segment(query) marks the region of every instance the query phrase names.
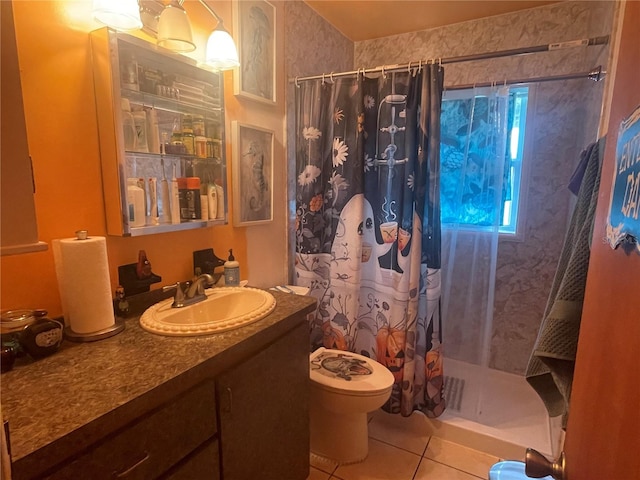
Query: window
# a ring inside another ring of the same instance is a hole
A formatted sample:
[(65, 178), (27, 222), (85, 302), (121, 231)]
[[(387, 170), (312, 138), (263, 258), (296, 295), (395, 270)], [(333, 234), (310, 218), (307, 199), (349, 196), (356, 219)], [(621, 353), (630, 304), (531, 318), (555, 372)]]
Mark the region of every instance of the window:
[[(442, 104), (441, 123), (441, 216), (443, 228), (453, 224), (475, 230), (498, 225), (500, 234), (513, 235), (517, 233), (524, 146), (529, 88), (525, 87), (509, 88), (509, 94), (498, 100), (488, 95), (488, 90), (476, 89), (445, 92)], [(499, 135), (500, 128), (506, 128), (506, 137)]]

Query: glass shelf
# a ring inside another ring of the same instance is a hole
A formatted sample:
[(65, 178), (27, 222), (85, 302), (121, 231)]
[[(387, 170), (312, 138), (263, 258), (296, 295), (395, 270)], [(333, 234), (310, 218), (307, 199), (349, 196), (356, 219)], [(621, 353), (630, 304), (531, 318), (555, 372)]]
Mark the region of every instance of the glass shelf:
[(182, 99), (172, 98), (149, 93), (122, 88), (121, 93), (122, 98), (126, 98), (132, 103), (157, 108), (169, 112), (181, 114), (197, 114), (210, 117), (219, 121), (220, 115), (223, 110), (219, 98), (215, 103), (195, 102), (188, 102)]

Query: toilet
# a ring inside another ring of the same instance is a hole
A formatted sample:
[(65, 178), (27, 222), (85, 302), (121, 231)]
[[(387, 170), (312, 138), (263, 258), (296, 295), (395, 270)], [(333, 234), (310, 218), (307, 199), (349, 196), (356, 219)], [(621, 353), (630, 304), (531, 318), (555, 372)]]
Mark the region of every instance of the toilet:
[(346, 351), (327, 349), (322, 347), (310, 354), (310, 378), (311, 390), (310, 411), (311, 453), (320, 457), (342, 464), (356, 463), (366, 459), (368, 452), (368, 423), (367, 414), (381, 407), (390, 397), (394, 380), (393, 374), (384, 366), (368, 357)]

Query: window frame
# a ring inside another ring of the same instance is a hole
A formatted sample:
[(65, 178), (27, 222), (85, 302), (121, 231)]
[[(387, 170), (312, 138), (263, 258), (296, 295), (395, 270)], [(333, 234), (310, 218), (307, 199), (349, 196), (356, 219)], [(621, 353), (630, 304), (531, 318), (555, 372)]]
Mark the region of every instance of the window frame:
[[(525, 117), (525, 133), (523, 137), (523, 143), (521, 147), (522, 155), (518, 163), (518, 167), (520, 174), (518, 189), (518, 196), (514, 207), (517, 212), (514, 232), (507, 231), (503, 231), (501, 226), (498, 233), (500, 241), (511, 241), (522, 242), (525, 240), (526, 218), (526, 210), (530, 171), (530, 167), (532, 160), (533, 137), (535, 117), (536, 93), (536, 84), (524, 83), (510, 87), (514, 89), (528, 88), (527, 103), (527, 109)], [(466, 224), (458, 224), (456, 228), (463, 234), (494, 233), (494, 227), (473, 226)], [(462, 92), (448, 92), (451, 96), (448, 100), (455, 99), (458, 95), (463, 96)], [(441, 228), (444, 230), (452, 230), (451, 224), (446, 223), (442, 223)], [(482, 95), (482, 89), (475, 88), (476, 94)]]

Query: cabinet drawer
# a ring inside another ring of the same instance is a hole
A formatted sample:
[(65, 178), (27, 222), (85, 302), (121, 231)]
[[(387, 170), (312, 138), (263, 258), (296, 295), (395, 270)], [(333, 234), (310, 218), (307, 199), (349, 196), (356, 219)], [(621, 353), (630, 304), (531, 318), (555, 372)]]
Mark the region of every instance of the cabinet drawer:
[(160, 480), (218, 480), (220, 475), (219, 452), (219, 444), (217, 438), (212, 438), (192, 453), (179, 464), (173, 467), (167, 474), (162, 476)]
[(216, 433), (217, 428), (216, 423), (215, 387), (213, 381), (204, 383), (181, 395), (175, 400), (163, 407), (150, 413), (131, 425), (109, 436), (94, 446), (86, 453), (44, 478), (53, 479), (89, 478), (93, 480), (104, 479), (134, 479), (147, 480), (158, 477)]

